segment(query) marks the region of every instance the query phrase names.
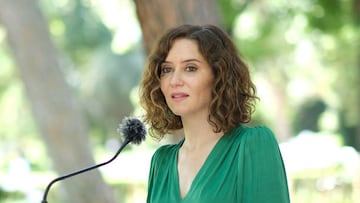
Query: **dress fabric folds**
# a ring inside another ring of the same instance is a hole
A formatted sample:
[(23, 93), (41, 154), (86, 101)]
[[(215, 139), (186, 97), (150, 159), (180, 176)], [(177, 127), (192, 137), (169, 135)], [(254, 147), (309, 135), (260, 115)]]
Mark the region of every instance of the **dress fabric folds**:
[(179, 150), (183, 143), (184, 139), (177, 144), (161, 146), (154, 154), (152, 158), (149, 175), (147, 203), (162, 203), (166, 202), (173, 203), (261, 203), (290, 203), (286, 174), (279, 147), (274, 135), (268, 128), (263, 126), (253, 127), (239, 126), (221, 137), (208, 156), (193, 181), (190, 189), (184, 198), (181, 198), (180, 194), (177, 165), (177, 159)]

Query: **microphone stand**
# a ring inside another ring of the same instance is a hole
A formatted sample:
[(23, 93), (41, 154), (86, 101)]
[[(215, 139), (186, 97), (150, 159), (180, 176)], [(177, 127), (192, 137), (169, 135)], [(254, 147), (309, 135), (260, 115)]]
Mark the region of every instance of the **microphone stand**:
[(87, 171), (92, 170), (96, 168), (100, 167), (109, 163), (116, 159), (116, 158), (127, 144), (132, 140), (129, 139), (125, 139), (124, 141), (114, 156), (110, 159), (109, 160), (99, 164), (82, 169), (59, 177), (51, 181), (48, 185), (44, 193), (41, 203), (48, 203), (47, 200), (47, 196), (50, 189), (53, 184), (61, 180), (74, 176)]

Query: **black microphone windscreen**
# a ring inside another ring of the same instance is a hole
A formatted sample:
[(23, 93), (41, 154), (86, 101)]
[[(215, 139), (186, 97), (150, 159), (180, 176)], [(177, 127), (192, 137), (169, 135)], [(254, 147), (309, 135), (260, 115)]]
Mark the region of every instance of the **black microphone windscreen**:
[(135, 144), (139, 144), (144, 140), (145, 140), (146, 133), (146, 129), (144, 125), (139, 119), (131, 117), (125, 117), (119, 125), (118, 132), (122, 134), (125, 138), (125, 140)]

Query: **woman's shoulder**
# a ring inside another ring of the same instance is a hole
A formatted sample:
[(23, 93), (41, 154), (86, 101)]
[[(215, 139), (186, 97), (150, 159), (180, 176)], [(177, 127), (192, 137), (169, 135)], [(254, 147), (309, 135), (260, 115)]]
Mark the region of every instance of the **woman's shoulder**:
[(279, 154), (279, 145), (276, 137), (270, 128), (269, 128), (265, 126), (257, 126), (253, 127), (246, 127), (246, 129), (244, 133), (243, 132), (243, 136), (241, 144), (244, 148), (244, 150), (245, 150), (254, 156), (257, 155), (256, 154), (260, 157), (262, 157), (258, 159), (261, 160), (262, 158), (271, 156), (277, 157), (277, 154)]
[(154, 152), (153, 157), (153, 159), (158, 161), (161, 160), (169, 161), (170, 159), (170, 158), (174, 157), (179, 148), (179, 144), (166, 144), (161, 146)]
[(177, 144), (167, 144), (160, 146), (155, 152), (155, 154), (168, 154), (168, 153), (173, 151), (177, 148)]
[(241, 125), (234, 129), (230, 134), (237, 137), (235, 138), (239, 140), (239, 141), (244, 142), (248, 144), (253, 144), (261, 142), (265, 142), (270, 143), (277, 142), (274, 134), (271, 129), (266, 126), (262, 125), (256, 126), (249, 126)]
[(252, 127), (246, 126), (245, 128), (247, 133), (245, 133), (249, 136), (261, 136), (270, 137), (274, 136), (274, 135), (271, 129), (266, 126), (262, 125), (258, 125), (260, 126), (250, 126)]
[(239, 125), (230, 132), (230, 134), (239, 136), (238, 135), (247, 137), (258, 136), (273, 136), (273, 133), (271, 129), (266, 126), (262, 125), (255, 126)]

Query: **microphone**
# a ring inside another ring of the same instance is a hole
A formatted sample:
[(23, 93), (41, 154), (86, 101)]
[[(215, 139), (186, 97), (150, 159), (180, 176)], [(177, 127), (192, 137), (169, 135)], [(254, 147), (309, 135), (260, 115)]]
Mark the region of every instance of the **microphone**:
[(124, 136), (124, 140), (120, 147), (114, 156), (110, 159), (109, 160), (99, 164), (92, 166), (64, 175), (61, 176), (51, 181), (48, 185), (44, 193), (41, 203), (47, 203), (47, 196), (50, 189), (53, 184), (61, 180), (89, 171), (107, 164), (111, 162), (116, 159), (116, 158), (125, 147), (128, 143), (139, 144), (145, 139), (146, 134), (146, 130), (144, 125), (141, 121), (136, 118), (129, 117), (125, 117), (122, 121), (117, 130), (117, 132), (118, 132)]

